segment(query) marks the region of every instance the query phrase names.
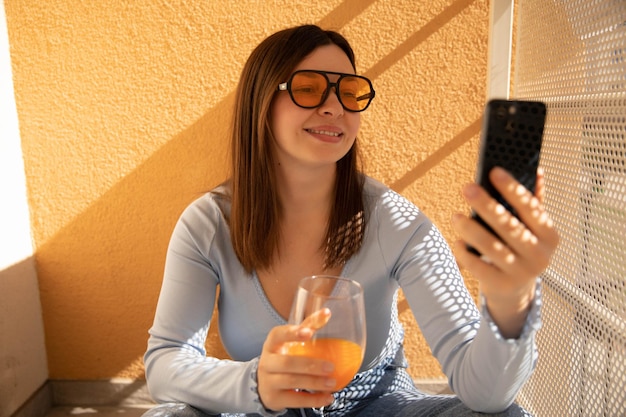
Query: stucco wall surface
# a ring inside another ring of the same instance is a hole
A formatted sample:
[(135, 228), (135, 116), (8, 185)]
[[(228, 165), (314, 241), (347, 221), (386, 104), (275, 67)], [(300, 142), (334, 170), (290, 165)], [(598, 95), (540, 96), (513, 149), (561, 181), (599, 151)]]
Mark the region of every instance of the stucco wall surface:
[[(359, 72), (373, 79), (378, 96), (363, 117), (360, 136), (367, 172), (413, 200), (438, 224), (449, 242), (455, 238), (449, 223), (452, 212), (467, 210), (459, 194), (461, 185), (472, 180), (481, 113), (485, 98), (488, 25), (488, 0), (330, 0), (312, 3), (307, 1), (221, 1), (143, 0), (137, 1), (5, 0), (14, 82), (44, 320), (50, 377), (56, 379), (143, 378), (142, 356), (159, 291), (165, 252), (173, 225), (186, 204), (227, 177), (227, 129), (236, 82), (245, 59), (258, 42), (275, 31), (294, 24), (313, 23), (341, 31), (354, 44)], [(440, 377), (440, 369), (413, 322), (407, 303), (400, 301), (401, 318), (407, 324), (407, 350), (414, 378)], [(211, 350), (219, 356), (224, 355), (212, 330)], [(475, 282), (468, 276), (468, 284), (476, 296)]]

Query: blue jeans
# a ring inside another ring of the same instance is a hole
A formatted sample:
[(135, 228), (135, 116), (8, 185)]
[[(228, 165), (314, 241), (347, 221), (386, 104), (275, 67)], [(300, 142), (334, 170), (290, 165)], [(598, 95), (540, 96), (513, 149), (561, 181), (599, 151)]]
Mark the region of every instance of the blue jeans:
[[(344, 417), (379, 417), (383, 416), (398, 417), (476, 417), (480, 416), (507, 417), (533, 417), (520, 407), (514, 404), (505, 412), (493, 414), (487, 414), (475, 412), (467, 408), (457, 397), (449, 395), (445, 396), (424, 395), (420, 393), (398, 391), (367, 402), (362, 406), (347, 413)], [(177, 403), (166, 403), (155, 407), (145, 413), (142, 417), (211, 417), (244, 416), (244, 414), (234, 415), (223, 414), (217, 415), (204, 413), (199, 410), (185, 404)], [(310, 409), (291, 409), (281, 416), (288, 417), (320, 417), (319, 411)], [(258, 414), (245, 414), (246, 417), (258, 417)]]

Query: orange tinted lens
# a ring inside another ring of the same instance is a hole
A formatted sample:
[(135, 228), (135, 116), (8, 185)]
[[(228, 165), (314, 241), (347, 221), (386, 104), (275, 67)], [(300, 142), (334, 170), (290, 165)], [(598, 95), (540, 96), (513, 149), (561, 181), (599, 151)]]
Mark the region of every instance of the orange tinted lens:
[(370, 85), (366, 79), (358, 77), (345, 77), (341, 79), (339, 86), (341, 101), (346, 108), (355, 111), (359, 111), (365, 108), (370, 101), (370, 97), (371, 89)]
[(310, 72), (299, 72), (293, 77), (291, 83), (291, 93), (294, 101), (299, 105), (305, 107), (315, 107), (320, 105), (325, 92), (328, 87), (328, 80), (321, 74)]

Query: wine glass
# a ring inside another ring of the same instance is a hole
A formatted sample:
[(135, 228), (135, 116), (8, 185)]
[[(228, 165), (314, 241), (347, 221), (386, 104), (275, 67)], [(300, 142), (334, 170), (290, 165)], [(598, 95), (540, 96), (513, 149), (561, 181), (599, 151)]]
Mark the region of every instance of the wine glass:
[[(323, 359), (334, 363), (335, 369), (331, 376), (337, 381), (333, 391), (338, 391), (344, 388), (352, 379), (360, 367), (363, 359), (366, 342), (366, 334), (365, 313), (362, 286), (357, 282), (347, 278), (325, 275), (318, 275), (304, 278), (300, 281), (292, 307), (289, 320), (290, 324), (299, 324), (308, 319), (310, 326), (316, 330), (310, 340), (303, 342), (287, 342), (281, 351), (285, 354)], [(331, 314), (326, 323), (321, 323), (315, 318), (323, 308), (328, 308)]]

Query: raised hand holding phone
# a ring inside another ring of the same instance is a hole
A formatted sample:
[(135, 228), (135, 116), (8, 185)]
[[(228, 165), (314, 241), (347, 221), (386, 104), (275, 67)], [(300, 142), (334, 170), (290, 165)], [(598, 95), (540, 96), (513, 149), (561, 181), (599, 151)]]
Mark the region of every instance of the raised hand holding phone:
[(460, 238), (455, 245), (457, 259), (479, 282), (489, 313), (504, 338), (517, 338), (522, 330), (528, 313), (536, 294), (537, 279), (548, 266), (559, 240), (557, 231), (543, 205), (543, 176), (537, 169), (545, 116), (545, 107), (542, 103), (496, 100), (488, 103), (485, 114), (477, 179), (478, 184), (468, 184), (463, 189), (463, 196), (473, 209), (471, 218), (459, 212), (452, 217), (452, 222)]
[[(498, 192), (489, 179), (490, 171), (498, 165), (506, 170), (531, 193), (535, 192), (536, 181), (546, 114), (546, 107), (544, 103), (536, 101), (504, 100), (492, 100), (487, 103), (484, 113), (478, 164), (476, 175), (476, 182), (480, 185), (503, 206), (517, 217), (516, 212), (506, 199)], [(473, 217), (488, 230), (496, 234), (490, 226), (479, 216), (473, 213)], [(478, 255), (476, 249), (469, 247), (470, 251)]]

